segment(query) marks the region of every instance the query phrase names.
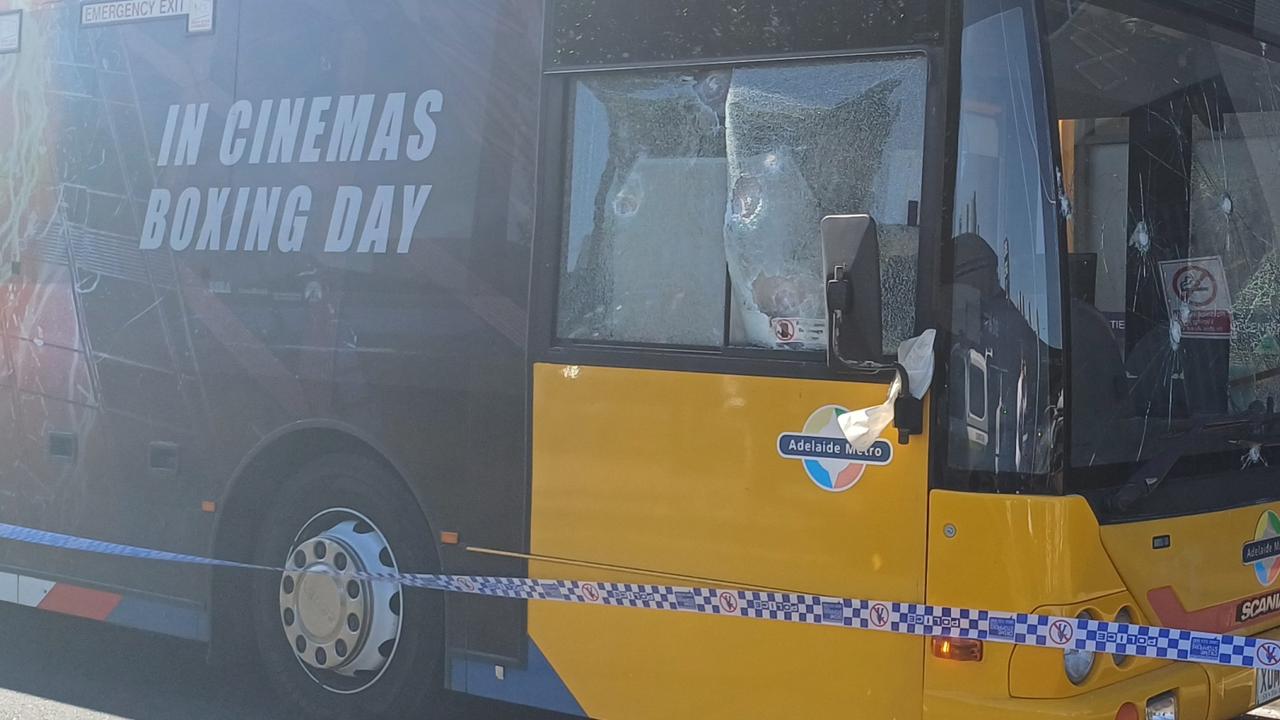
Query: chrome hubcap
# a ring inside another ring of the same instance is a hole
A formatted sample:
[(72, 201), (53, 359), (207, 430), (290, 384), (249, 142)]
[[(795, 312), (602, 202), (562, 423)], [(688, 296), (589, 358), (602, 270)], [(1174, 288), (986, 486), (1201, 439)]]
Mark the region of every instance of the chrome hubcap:
[(304, 527), (289, 556), (280, 586), (279, 599), (281, 624), (298, 660), (316, 682), (338, 693), (358, 692), (373, 684), (390, 663), (401, 628), (399, 585), (350, 578), (351, 573), (399, 571), (384, 535), (366, 517), (349, 510), (330, 510), (316, 516)]

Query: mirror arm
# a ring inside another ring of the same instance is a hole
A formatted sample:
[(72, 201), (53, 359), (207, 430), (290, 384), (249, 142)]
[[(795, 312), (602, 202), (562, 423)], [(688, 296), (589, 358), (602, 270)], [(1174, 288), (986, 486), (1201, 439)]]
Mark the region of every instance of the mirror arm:
[[(882, 314), (882, 299), (880, 283), (878, 238), (874, 219), (869, 215), (830, 215), (823, 218), (821, 225), (823, 266), (829, 270), (825, 287), (828, 325), (828, 366), (833, 369), (872, 379), (880, 379), (889, 371), (895, 372), (900, 383), (900, 391), (894, 401), (895, 424), (899, 431), (899, 443), (907, 444), (911, 435), (922, 434), (924, 425), (923, 403), (912, 394), (909, 374), (901, 364), (865, 360), (853, 361), (843, 355), (845, 350), (861, 355), (882, 357), (883, 330), (879, 318), (860, 341), (846, 344), (842, 337), (846, 316), (854, 310), (855, 301), (864, 304), (860, 311), (877, 316)], [(855, 282), (864, 283), (861, 294), (855, 293)]]
[(924, 434), (924, 401), (915, 397), (910, 386), (910, 377), (905, 368), (899, 363), (893, 363), (902, 382), (902, 390), (895, 402), (894, 423), (899, 432), (899, 444), (908, 446), (911, 436)]
[(829, 307), (833, 308), (830, 313), (829, 356), (837, 365), (850, 373), (872, 377), (878, 377), (891, 370), (896, 373), (902, 384), (901, 391), (894, 405), (894, 424), (899, 433), (898, 444), (908, 445), (912, 436), (924, 434), (924, 402), (912, 393), (909, 374), (900, 363), (879, 363), (871, 361), (852, 361), (843, 357), (840, 352), (839, 334), (843, 319), (845, 303), (829, 302), (847, 296), (848, 282), (841, 267), (836, 267), (833, 279), (828, 281), (828, 293)]
[(841, 331), (846, 311), (852, 307), (852, 291), (851, 284), (845, 265), (836, 265), (833, 269), (833, 274), (826, 284), (827, 304), (829, 311), (829, 325), (828, 352), (830, 363), (852, 373), (877, 376), (889, 370), (894, 369), (895, 365), (870, 361), (853, 361), (843, 357), (841, 350)]
[[(851, 373), (875, 377), (881, 376), (890, 371), (902, 373), (901, 366), (896, 363), (886, 363), (871, 361), (852, 361), (845, 358), (841, 355), (838, 349), (833, 347), (828, 350), (838, 367)], [(838, 342), (839, 331), (837, 325), (834, 333)], [(903, 377), (905, 383), (905, 374)]]

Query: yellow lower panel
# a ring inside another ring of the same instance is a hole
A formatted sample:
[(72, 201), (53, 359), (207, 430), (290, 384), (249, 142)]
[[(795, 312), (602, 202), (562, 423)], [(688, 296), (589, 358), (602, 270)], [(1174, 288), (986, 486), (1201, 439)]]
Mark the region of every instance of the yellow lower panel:
[[(1053, 606), (1066, 606), (1121, 595), (1126, 591), (1101, 544), (1097, 521), (1083, 498), (1044, 497), (935, 491), (930, 495), (928, 590), (929, 604), (1010, 612), (1033, 612)], [(1060, 653), (1045, 660), (1035, 649), (993, 645), (982, 663), (950, 663), (930, 660), (926, 665), (926, 685), (930, 692), (945, 696), (985, 697), (1000, 701), (1022, 692), (1039, 697), (1075, 695), (1086, 691), (1070, 684), (1061, 669)], [(1127, 675), (1104, 667), (1092, 683), (1121, 682)], [(1030, 675), (1011, 664), (1030, 652)], [(1011, 688), (1011, 674), (1020, 681)]]
[(530, 633), (590, 717), (610, 720), (698, 718), (732, 720), (802, 718), (900, 719), (920, 717), (919, 666), (877, 662), (878, 658), (902, 657), (904, 648), (919, 658), (924, 640), (901, 636), (742, 619), (710, 618), (653, 611), (530, 603)]
[[(780, 455), (780, 437), (820, 427), (831, 406), (854, 409), (884, 402), (884, 385), (621, 369), (540, 365), (534, 370), (532, 548), (534, 554), (705, 579), (705, 584), (774, 588), (838, 596), (916, 602), (924, 597), (927, 438), (915, 438), (907, 447), (893, 442), (889, 463), (864, 468), (833, 467), (825, 478), (857, 478), (843, 493), (824, 489), (800, 460)], [(850, 718), (913, 720), (920, 717), (924, 641), (912, 637), (766, 621), (689, 616), (674, 613), (531, 603), (529, 632), (581, 706), (597, 718)], [(539, 577), (688, 585), (695, 581), (536, 563), (530, 571)]]

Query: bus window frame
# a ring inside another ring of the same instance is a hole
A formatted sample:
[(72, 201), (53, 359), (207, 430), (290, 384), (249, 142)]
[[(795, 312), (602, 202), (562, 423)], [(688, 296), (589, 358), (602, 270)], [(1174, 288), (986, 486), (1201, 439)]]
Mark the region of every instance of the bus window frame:
[[(937, 326), (938, 303), (935, 291), (940, 279), (942, 236), (951, 201), (943, 197), (953, 141), (946, 132), (951, 100), (945, 43), (912, 45), (818, 53), (801, 52), (692, 61), (543, 69), (543, 106), (540, 135), (537, 214), (534, 237), (528, 346), (531, 364), (544, 363), (735, 375), (890, 383), (895, 375), (891, 370), (871, 376), (852, 377), (829, 366), (825, 352), (759, 349), (730, 345), (727, 340), (721, 347), (703, 348), (632, 342), (605, 343), (568, 340), (558, 336), (557, 317), (568, 194), (573, 83), (584, 75), (602, 72), (661, 70), (691, 70), (876, 57), (890, 55), (920, 54), (926, 61), (925, 106), (916, 301), (916, 330)], [(725, 318), (729, 317), (729, 297), (726, 297)]]
[[(717, 54), (715, 49), (700, 55), (698, 51), (674, 60), (637, 59), (633, 61), (613, 62), (581, 58), (576, 62), (556, 63), (555, 51), (560, 45), (556, 32), (565, 23), (574, 23), (575, 31), (579, 29), (574, 19), (560, 18), (558, 11), (562, 4), (556, 0), (544, 0), (546, 8), (544, 34), (543, 72), (552, 73), (669, 67), (682, 68), (729, 62), (736, 63), (838, 56), (878, 51), (887, 48), (901, 48), (932, 44), (940, 47), (944, 44), (948, 19), (956, 0), (925, 0), (913, 9), (924, 14), (899, 18), (906, 21), (901, 36), (894, 36), (895, 42), (864, 46), (851, 37), (849, 45), (818, 50), (812, 45), (806, 50), (787, 50), (769, 49), (767, 43), (758, 41), (753, 45), (748, 43), (743, 52)], [(672, 30), (674, 26), (661, 27), (663, 7), (656, 7), (656, 25), (650, 29), (660, 32)], [(677, 23), (682, 30), (689, 25), (684, 16), (669, 16), (664, 19), (669, 23)], [(840, 0), (826, 0), (829, 8), (848, 6)], [(790, 49), (802, 44), (793, 37)], [(864, 37), (871, 37), (864, 27)], [(597, 43), (608, 41), (597, 38)], [(743, 5), (749, 10), (750, 2)]]
[[(1066, 465), (1060, 458), (1049, 472), (1034, 476), (1021, 476), (1011, 485), (998, 473), (957, 469), (950, 466), (948, 434), (951, 430), (954, 395), (958, 390), (948, 385), (952, 368), (949, 353), (937, 353), (931, 418), (930, 489), (988, 494), (1018, 492), (1046, 496), (1062, 496), (1066, 490)], [(945, 35), (947, 52), (946, 62), (950, 70), (946, 110), (947, 158), (944, 192), (946, 237), (938, 261), (938, 283), (949, 282), (955, 259), (950, 229), (955, 227), (955, 202), (959, 157), (959, 134), (961, 122), (963, 38), (966, 27), (966, 0), (957, 0), (948, 6)], [(1066, 281), (1067, 255), (1065, 218), (1055, 212), (1057, 221), (1051, 230), (1060, 269), (1058, 319), (1063, 324), (1060, 354), (1062, 377), (1057, 380), (1063, 397), (1070, 397), (1070, 338), (1065, 309), (1069, 296), (1069, 285)], [(1040, 2), (1027, 2), (1034, 31), (1029, 38), (1036, 45), (1031, 49), (1037, 61), (1046, 118), (1056, 117), (1050, 62), (1046, 40), (1048, 26), (1046, 12)], [(942, 347), (949, 347), (953, 305), (950, 292), (939, 292), (934, 305)], [(1061, 149), (1056, 132), (1047, 132), (1053, 169), (1061, 171)], [(1065, 421), (1058, 439), (1059, 457), (1070, 442), (1071, 424)], [(968, 383), (962, 390), (967, 401)], [(1039, 482), (1026, 482), (1031, 477)]]

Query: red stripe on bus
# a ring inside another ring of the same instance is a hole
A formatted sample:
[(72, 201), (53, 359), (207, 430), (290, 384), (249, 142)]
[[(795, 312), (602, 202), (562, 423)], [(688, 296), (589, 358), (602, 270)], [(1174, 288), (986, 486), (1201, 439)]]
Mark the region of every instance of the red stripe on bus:
[(40, 609), (62, 614), (100, 621), (105, 621), (118, 606), (122, 599), (122, 595), (84, 588), (64, 583), (57, 583), (41, 601), (37, 606)]
[(1148, 599), (1161, 625), (1173, 628), (1220, 634), (1228, 634), (1250, 625), (1254, 625), (1267, 618), (1273, 622), (1275, 617), (1269, 618), (1259, 617), (1247, 622), (1238, 622), (1235, 615), (1236, 608), (1245, 598), (1237, 599), (1195, 610), (1187, 610), (1173, 587), (1162, 587), (1148, 591)]

